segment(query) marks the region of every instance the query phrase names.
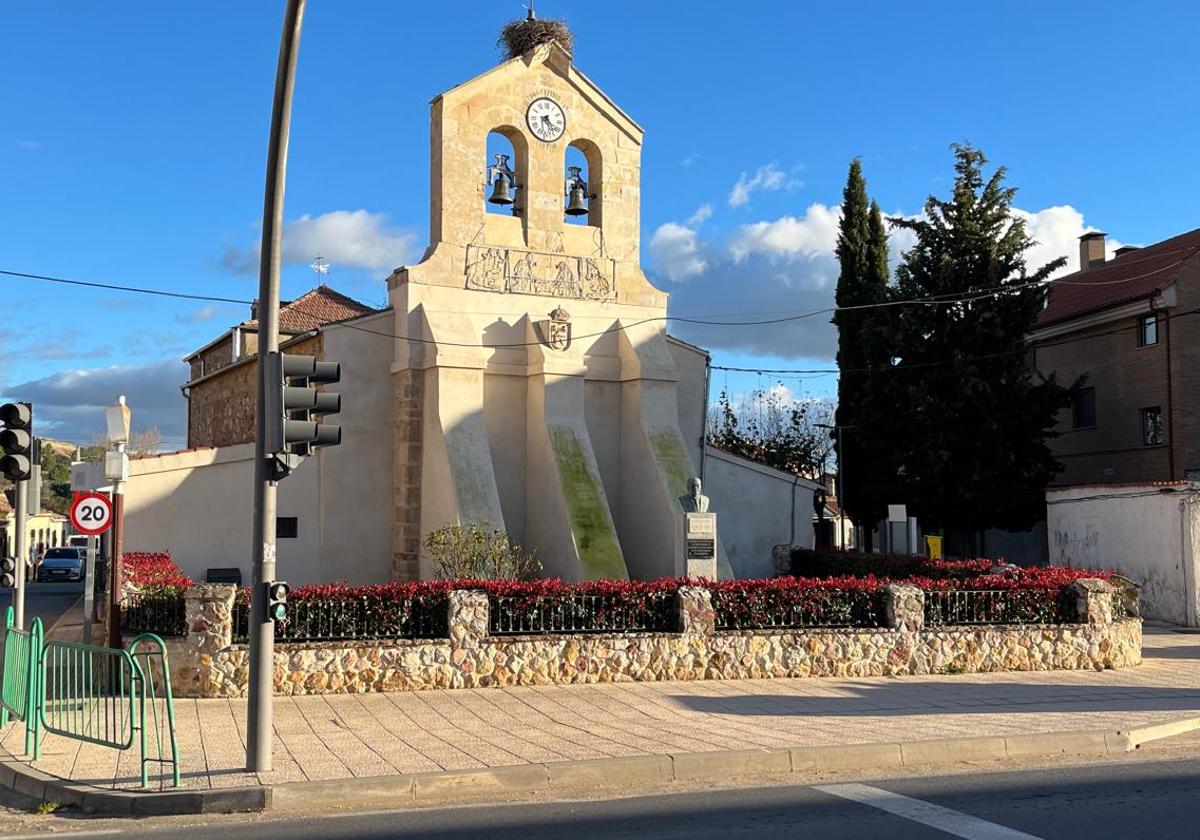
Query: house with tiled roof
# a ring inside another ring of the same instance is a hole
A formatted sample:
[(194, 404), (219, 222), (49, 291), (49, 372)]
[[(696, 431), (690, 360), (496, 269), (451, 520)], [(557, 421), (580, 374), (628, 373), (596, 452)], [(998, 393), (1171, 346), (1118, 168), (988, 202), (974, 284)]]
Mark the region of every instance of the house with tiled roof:
[[(188, 402), (188, 448), (231, 445), (251, 441), (254, 435), (255, 363), (258, 346), (257, 306), (253, 305), (249, 318), (231, 327), (184, 359), (189, 368), (188, 381), (182, 387)], [(322, 355), (323, 334), (331, 325), (342, 324), (377, 315), (382, 311), (357, 301), (326, 285), (320, 285), (294, 300), (280, 302), (279, 325), (281, 348), (287, 352)]]
[(1200, 479), (1200, 297), (1200, 232), (1200, 228), (1145, 247), (1124, 246), (1108, 256), (1105, 233), (1091, 232), (1080, 238), (1080, 269), (1048, 284), (1047, 299), (1031, 337), (1034, 367), (1044, 374), (1055, 373), (1063, 385), (1084, 378), (1073, 404), (1060, 415), (1051, 448), (1065, 468), (1054, 483), (1063, 485), (1165, 481)]

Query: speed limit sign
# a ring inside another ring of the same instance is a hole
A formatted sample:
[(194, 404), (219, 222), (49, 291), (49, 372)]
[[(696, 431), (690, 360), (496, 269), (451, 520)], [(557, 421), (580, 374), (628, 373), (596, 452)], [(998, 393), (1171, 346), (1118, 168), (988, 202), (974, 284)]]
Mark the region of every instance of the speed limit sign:
[(85, 535), (98, 535), (108, 530), (112, 523), (113, 516), (112, 503), (108, 496), (100, 493), (79, 493), (74, 497), (70, 510), (70, 521), (76, 531)]

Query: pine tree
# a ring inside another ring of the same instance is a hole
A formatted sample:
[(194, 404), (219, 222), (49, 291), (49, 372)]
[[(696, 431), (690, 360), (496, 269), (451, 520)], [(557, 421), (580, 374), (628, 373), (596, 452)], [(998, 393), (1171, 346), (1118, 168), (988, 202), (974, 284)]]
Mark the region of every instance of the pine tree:
[(876, 473), (879, 460), (873, 449), (873, 431), (884, 418), (880, 413), (881, 396), (875, 372), (890, 359), (885, 326), (887, 314), (883, 310), (846, 308), (873, 305), (888, 299), (887, 237), (878, 204), (869, 201), (859, 159), (852, 160), (843, 196), (842, 213), (836, 252), (841, 266), (835, 300), (839, 310), (833, 320), (838, 330), (837, 364), (840, 370), (836, 424), (839, 428), (841, 459), (839, 470), (842, 499), (851, 518), (866, 525), (881, 517), (885, 502), (881, 494), (886, 487)]
[(890, 220), (894, 225), (913, 231), (917, 240), (897, 269), (896, 298), (907, 299), (946, 296), (947, 303), (895, 307), (890, 339), (896, 361), (888, 376), (887, 391), (894, 421), (882, 429), (892, 455), (886, 468), (899, 476), (891, 493), (928, 527), (977, 533), (991, 527), (1018, 529), (1030, 527), (1044, 513), (1043, 489), (1059, 468), (1046, 445), (1059, 410), (1069, 404), (1074, 390), (1029, 371), (1023, 338), (1034, 325), (1042, 295), (1037, 285), (1065, 263), (1064, 257), (1029, 272), (1024, 257), (1033, 242), (1022, 221), (1011, 214), (1015, 188), (1004, 186), (1006, 171), (1002, 166), (985, 179), (986, 158), (979, 149), (954, 145), (956, 180), (949, 200), (928, 197), (922, 218)]

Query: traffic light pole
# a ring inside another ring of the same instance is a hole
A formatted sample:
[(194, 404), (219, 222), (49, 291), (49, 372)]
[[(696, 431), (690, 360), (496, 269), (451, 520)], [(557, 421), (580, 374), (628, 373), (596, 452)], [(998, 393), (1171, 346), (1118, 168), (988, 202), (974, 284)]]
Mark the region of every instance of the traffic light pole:
[(15, 550), (17, 562), (14, 574), (16, 585), (13, 590), (14, 624), (19, 629), (24, 629), (25, 586), (26, 582), (26, 563), (28, 559), (27, 507), (28, 495), (28, 480), (20, 480), (15, 483), (14, 503)]
[(276, 485), (266, 446), (267, 424), (267, 356), (278, 351), (279, 278), (285, 180), (292, 97), (305, 0), (287, 0), (278, 61), (269, 141), (263, 217), (258, 304), (257, 409), (255, 445), (255, 484), (247, 737), (247, 771), (260, 772), (272, 770), (274, 624), (267, 614), (266, 582), (273, 580), (276, 572)]

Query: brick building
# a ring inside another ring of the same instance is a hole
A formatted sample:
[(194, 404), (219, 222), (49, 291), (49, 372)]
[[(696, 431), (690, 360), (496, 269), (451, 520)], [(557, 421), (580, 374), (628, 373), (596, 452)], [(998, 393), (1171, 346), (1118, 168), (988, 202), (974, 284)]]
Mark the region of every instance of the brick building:
[[(258, 325), (256, 313), (252, 310), (250, 319), (232, 327), (185, 359), (189, 367), (189, 379), (184, 387), (188, 402), (188, 448), (231, 445), (253, 441), (255, 421), (257, 331)], [(322, 327), (363, 317), (380, 311), (352, 299), (324, 284), (298, 298), (281, 304), (279, 320), (281, 346), (284, 352), (322, 356)]]
[(1063, 385), (1087, 377), (1073, 405), (1061, 413), (1051, 448), (1065, 468), (1055, 481), (1058, 485), (1200, 479), (1200, 337), (1200, 233), (1200, 228), (1143, 248), (1119, 247), (1111, 259), (1106, 259), (1105, 233), (1092, 232), (1080, 238), (1080, 269), (1049, 284), (1048, 299), (1033, 333), (1033, 363), (1039, 372), (1056, 373)]

